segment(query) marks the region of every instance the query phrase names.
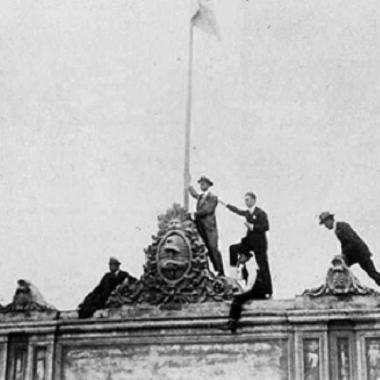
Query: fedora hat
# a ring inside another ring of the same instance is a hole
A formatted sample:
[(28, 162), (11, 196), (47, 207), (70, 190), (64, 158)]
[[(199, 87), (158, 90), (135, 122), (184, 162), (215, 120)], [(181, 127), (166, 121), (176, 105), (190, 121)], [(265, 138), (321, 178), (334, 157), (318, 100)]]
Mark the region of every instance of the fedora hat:
[(213, 186), (213, 183), (211, 179), (205, 176), (201, 176), (198, 181), (198, 183), (205, 182), (209, 184), (211, 186)]

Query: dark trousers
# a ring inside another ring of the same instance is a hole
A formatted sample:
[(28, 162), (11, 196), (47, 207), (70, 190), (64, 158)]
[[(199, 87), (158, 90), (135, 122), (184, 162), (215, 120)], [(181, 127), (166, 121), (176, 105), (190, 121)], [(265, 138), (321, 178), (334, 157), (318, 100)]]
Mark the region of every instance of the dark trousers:
[(244, 253), (248, 253), (252, 250), (254, 252), (257, 265), (262, 277), (263, 285), (267, 294), (271, 296), (273, 292), (271, 276), (269, 267), (267, 254), (266, 249), (256, 249), (250, 248), (248, 245), (242, 243), (230, 245), (230, 266), (237, 266), (238, 262), (238, 258), (239, 254)]
[(224, 271), (222, 257), (220, 252), (218, 249), (218, 235), (217, 230), (207, 230), (202, 226), (198, 223), (197, 225), (199, 233), (204, 241), (207, 248), (209, 257), (215, 271), (224, 276)]
[(369, 257), (356, 262), (352, 262), (348, 259), (346, 257), (345, 260), (348, 266), (350, 266), (356, 263), (360, 265), (360, 266), (368, 275), (371, 278), (375, 281), (377, 285), (380, 285), (380, 273), (377, 271), (373, 261), (370, 257)]
[(239, 320), (245, 303), (250, 300), (259, 299), (266, 299), (266, 288), (263, 279), (262, 272), (258, 269), (256, 280), (251, 290), (234, 296), (231, 306), (230, 311), (229, 318), (232, 320), (237, 321)]

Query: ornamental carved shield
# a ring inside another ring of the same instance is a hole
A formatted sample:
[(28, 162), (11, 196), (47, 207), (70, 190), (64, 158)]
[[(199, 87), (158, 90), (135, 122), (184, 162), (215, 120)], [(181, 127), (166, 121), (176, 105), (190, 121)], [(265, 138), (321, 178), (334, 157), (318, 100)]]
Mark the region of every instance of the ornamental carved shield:
[(350, 290), (353, 284), (352, 277), (349, 270), (346, 265), (342, 257), (336, 256), (332, 261), (332, 266), (329, 271), (327, 277), (327, 285), (330, 290), (332, 294), (347, 294)]
[(378, 293), (371, 289), (361, 285), (359, 281), (349, 269), (346, 264), (343, 256), (337, 254), (332, 261), (332, 265), (328, 271), (325, 284), (313, 289), (309, 289), (304, 291), (303, 295), (314, 297), (329, 295), (339, 296), (356, 295), (377, 295)]
[(180, 230), (171, 230), (162, 238), (157, 250), (157, 269), (160, 276), (168, 283), (174, 284), (180, 281), (191, 269), (191, 261), (192, 257), (191, 246), (185, 234)]
[(207, 250), (194, 222), (190, 218), (187, 210), (178, 204), (175, 204), (164, 213), (158, 217), (158, 233), (152, 236), (153, 242), (144, 250), (146, 261), (143, 274), (139, 280), (133, 284), (124, 282), (116, 288), (107, 301), (107, 307), (117, 308), (123, 305), (141, 304), (162, 305), (178, 305), (187, 303), (214, 302), (219, 302), (232, 299), (237, 287), (236, 282), (222, 276), (217, 277), (209, 271)]

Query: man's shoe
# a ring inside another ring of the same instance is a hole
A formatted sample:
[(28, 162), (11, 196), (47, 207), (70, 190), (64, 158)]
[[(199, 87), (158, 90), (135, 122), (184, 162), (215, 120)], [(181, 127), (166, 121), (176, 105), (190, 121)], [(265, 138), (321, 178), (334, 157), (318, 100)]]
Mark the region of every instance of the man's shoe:
[(230, 331), (232, 332), (230, 333), (234, 333), (232, 334), (236, 333), (237, 327), (238, 322), (235, 320), (230, 320), (228, 323)]
[(221, 330), (226, 331), (231, 331), (231, 333), (236, 333), (237, 327), (237, 321), (233, 320), (229, 320), (226, 324), (220, 327)]

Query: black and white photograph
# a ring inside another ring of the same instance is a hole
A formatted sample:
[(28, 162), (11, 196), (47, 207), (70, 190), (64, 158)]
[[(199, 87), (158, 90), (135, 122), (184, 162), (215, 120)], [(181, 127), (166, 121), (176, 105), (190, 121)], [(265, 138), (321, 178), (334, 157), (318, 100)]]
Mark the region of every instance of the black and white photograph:
[(380, 2), (372, 0), (0, 0), (0, 380), (380, 380)]

